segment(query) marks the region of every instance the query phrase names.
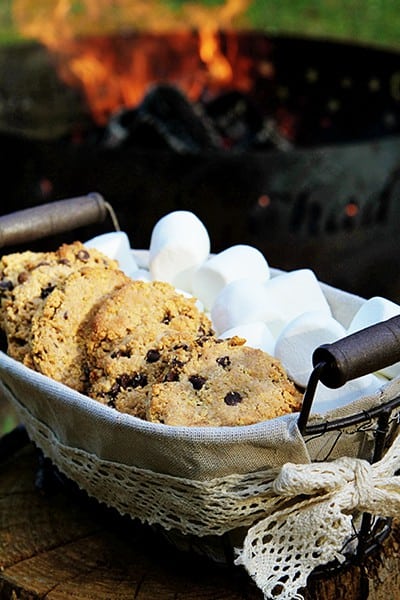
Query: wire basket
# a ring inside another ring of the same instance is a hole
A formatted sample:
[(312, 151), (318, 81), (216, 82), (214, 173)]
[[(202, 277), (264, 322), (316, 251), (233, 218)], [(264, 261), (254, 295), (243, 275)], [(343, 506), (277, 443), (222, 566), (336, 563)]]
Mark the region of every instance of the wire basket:
[[(283, 599), (304, 583), (308, 575), (328, 563), (332, 569), (354, 560), (361, 560), (383, 540), (390, 530), (390, 518), (398, 513), (399, 499), (388, 494), (383, 507), (374, 498), (374, 481), (381, 476), (383, 488), (400, 467), (400, 450), (398, 441), (400, 394), (398, 380), (391, 381), (379, 392), (321, 418), (311, 413), (315, 389), (320, 382), (334, 389), (350, 380), (400, 361), (400, 316), (314, 350), (314, 369), (305, 392), (301, 412), (254, 425), (228, 428), (185, 428), (149, 423), (102, 405), (28, 368), (0, 352), (1, 391), (12, 403), (29, 436), (62, 474), (100, 502), (156, 527), (177, 546), (206, 554), (217, 562), (233, 561), (235, 548), (243, 546), (235, 562), (244, 565), (266, 596), (271, 593)], [(3, 216), (0, 241), (3, 246), (47, 235), (90, 222), (102, 221), (113, 212), (101, 196), (95, 194)], [(315, 512), (317, 526), (311, 525), (310, 539), (298, 543), (307, 545), (303, 562), (278, 567), (283, 555), (289, 561), (294, 545), (289, 525), (324, 503), (328, 510), (326, 518)], [(334, 313), (343, 313), (343, 305), (361, 306), (363, 299), (321, 284)], [(275, 561), (272, 574), (265, 574), (266, 564)], [(292, 574), (291, 587), (287, 588), (287, 571)], [(270, 536), (278, 527), (278, 543)], [(257, 551), (259, 543), (271, 549)], [(289, 488), (287, 480), (287, 469), (292, 474)], [(331, 535), (327, 549), (323, 538)], [(331, 519), (333, 538), (328, 527)], [(324, 529), (318, 538), (318, 527)]]

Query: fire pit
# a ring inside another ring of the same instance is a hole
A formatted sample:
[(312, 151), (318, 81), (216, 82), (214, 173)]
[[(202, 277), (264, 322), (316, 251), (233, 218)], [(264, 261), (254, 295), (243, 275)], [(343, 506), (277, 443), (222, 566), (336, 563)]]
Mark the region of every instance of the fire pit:
[[(193, 210), (207, 226), (216, 251), (235, 243), (250, 243), (261, 250), (273, 266), (288, 269), (309, 266), (321, 280), (363, 295), (381, 294), (398, 300), (400, 296), (398, 237), (400, 229), (400, 122), (399, 101), (400, 61), (397, 53), (375, 48), (308, 39), (270, 36), (256, 32), (220, 31), (217, 36), (217, 55), (223, 60), (217, 70), (202, 58), (199, 33), (189, 31), (181, 33), (134, 33), (80, 38), (55, 53), (39, 43), (5, 48), (0, 52), (0, 92), (3, 102), (0, 120), (0, 141), (3, 159), (3, 213), (49, 201), (99, 191), (113, 206), (134, 247), (148, 247), (151, 225), (161, 216), (177, 208)], [(90, 58), (94, 66), (104, 68), (101, 74), (82, 66)], [(132, 91), (127, 84), (138, 84)]]

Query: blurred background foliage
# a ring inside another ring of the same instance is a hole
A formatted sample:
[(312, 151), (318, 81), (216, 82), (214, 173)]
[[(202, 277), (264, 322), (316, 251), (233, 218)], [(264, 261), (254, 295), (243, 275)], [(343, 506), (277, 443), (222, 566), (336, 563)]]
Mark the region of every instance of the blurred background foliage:
[[(302, 35), (351, 41), (400, 48), (400, 0), (247, 0), (248, 6), (238, 21), (240, 27), (257, 29), (273, 34), (281, 34)], [(0, 0), (0, 43), (13, 43), (21, 39), (13, 20), (12, 10), (13, 2), (22, 2), (19, 0)], [(190, 5), (214, 8), (224, 5), (228, 0), (155, 0), (179, 14)], [(82, 10), (85, 0), (69, 0), (69, 4), (75, 12)], [(21, 0), (40, 7), (41, 1), (45, 4), (49, 0)], [(124, 0), (124, 5), (134, 5), (142, 0)], [(100, 0), (100, 4), (111, 6), (113, 0)], [(52, 0), (53, 6), (62, 0)], [(94, 0), (86, 0), (88, 4)], [(236, 0), (236, 5), (241, 3)]]
[(284, 33), (316, 36), (396, 47), (400, 48), (400, 0), (259, 0), (252, 3), (247, 12), (249, 20), (253, 26), (272, 33)]

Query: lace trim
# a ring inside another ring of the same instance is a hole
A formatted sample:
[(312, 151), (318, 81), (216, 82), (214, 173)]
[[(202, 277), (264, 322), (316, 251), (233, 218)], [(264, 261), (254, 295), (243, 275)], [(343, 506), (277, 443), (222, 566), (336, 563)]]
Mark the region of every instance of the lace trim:
[(299, 590), (306, 585), (308, 575), (318, 566), (336, 559), (343, 560), (341, 551), (353, 533), (352, 513), (364, 511), (381, 516), (398, 516), (400, 512), (400, 477), (394, 475), (400, 468), (400, 433), (382, 460), (372, 466), (366, 460), (344, 457), (328, 463), (297, 464), (287, 463), (284, 467), (242, 475), (232, 475), (205, 481), (199, 481), (181, 478), (102, 460), (78, 448), (71, 448), (60, 443), (50, 429), (18, 404), (18, 409), (31, 437), (60, 470), (89, 494), (120, 512), (148, 523), (161, 525), (165, 530), (176, 529), (183, 533), (197, 536), (218, 535), (243, 527), (248, 528), (242, 548), (236, 549), (236, 564), (244, 567), (267, 598), (279, 600), (300, 600)]

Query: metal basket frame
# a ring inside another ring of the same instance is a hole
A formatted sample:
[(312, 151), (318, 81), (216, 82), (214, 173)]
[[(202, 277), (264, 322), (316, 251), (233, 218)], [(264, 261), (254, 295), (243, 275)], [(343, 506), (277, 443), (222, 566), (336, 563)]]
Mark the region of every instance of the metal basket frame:
[[(106, 217), (110, 218), (115, 229), (119, 230), (118, 220), (111, 206), (98, 194), (90, 194), (85, 197), (81, 197), (40, 206), (35, 209), (28, 209), (31, 218), (27, 221), (21, 218), (26, 211), (19, 211), (1, 218), (4, 224), (0, 237), (0, 247), (51, 235), (55, 226), (56, 232), (67, 231), (89, 223), (101, 223)], [(372, 464), (381, 459), (392, 435), (396, 433), (400, 425), (400, 411), (394, 412), (400, 405), (400, 396), (369, 410), (356, 413), (342, 418), (331, 420), (322, 420), (315, 423), (308, 423), (316, 388), (323, 375), (332, 366), (320, 360), (314, 367), (304, 394), (302, 407), (297, 423), (306, 443), (316, 436), (321, 436), (328, 432), (337, 431), (339, 437), (344, 429), (358, 427), (364, 431), (371, 429), (374, 433), (374, 442), (371, 460)], [(343, 567), (350, 562), (361, 561), (381, 544), (391, 531), (391, 520), (383, 517), (372, 518), (371, 514), (363, 513), (359, 530), (353, 534), (357, 542), (356, 552), (346, 553), (346, 548), (342, 548), (346, 559), (343, 563), (326, 566), (321, 570), (316, 569), (313, 575), (326, 574)], [(24, 426), (20, 424), (0, 438), (0, 462), (8, 458), (31, 441)], [(60, 484), (69, 486), (73, 484), (53, 466), (52, 468)], [(67, 204), (73, 208), (72, 215), (68, 216)], [(51, 215), (55, 211), (59, 218), (54, 220)], [(39, 472), (43, 467), (43, 462), (38, 467)], [(340, 387), (340, 385), (333, 385), (329, 387)]]

